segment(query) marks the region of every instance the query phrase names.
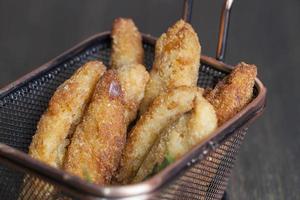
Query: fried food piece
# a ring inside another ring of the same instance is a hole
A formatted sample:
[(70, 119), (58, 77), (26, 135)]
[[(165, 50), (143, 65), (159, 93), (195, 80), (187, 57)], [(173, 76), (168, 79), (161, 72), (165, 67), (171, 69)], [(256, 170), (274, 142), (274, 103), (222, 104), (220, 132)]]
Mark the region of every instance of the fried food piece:
[(190, 113), (185, 113), (187, 114), (184, 114), (177, 120), (169, 126), (165, 128), (155, 142), (155, 143), (151, 148), (145, 159), (139, 169), (136, 175), (131, 182), (136, 183), (140, 182), (144, 180), (148, 177), (153, 175), (160, 170), (160, 166), (166, 159), (170, 160), (170, 162), (174, 159), (173, 157), (169, 157), (169, 155), (167, 151), (167, 145), (169, 138), (171, 134), (179, 136), (181, 134), (186, 134), (187, 130), (187, 125), (191, 115)]
[(42, 161), (52, 166), (59, 168), (61, 168), (66, 148), (70, 140), (66, 139), (72, 135), (77, 125), (81, 120), (86, 106), (92, 96), (95, 87), (99, 79), (105, 71), (106, 69), (102, 62), (94, 61), (93, 62), (89, 62), (80, 68), (71, 78), (67, 80), (60, 86), (58, 88), (49, 102), (48, 108), (41, 118), (38, 124), (36, 133), (33, 137), (32, 142), (29, 148), (29, 153), (32, 157)]
[(197, 88), (193, 87), (181, 86), (159, 96), (155, 100), (146, 113), (144, 113), (134, 127), (129, 135), (128, 141), (125, 147), (125, 150), (122, 156), (119, 172), (117, 178), (118, 182), (123, 183), (128, 183), (135, 175), (142, 162), (162, 130), (173, 122), (182, 114), (192, 109), (195, 97), (197, 93)]
[(217, 127), (217, 117), (215, 111), (213, 107), (202, 95), (202, 91), (199, 91), (196, 97), (195, 102), (195, 106), (191, 112), (183, 114), (177, 121), (163, 131), (160, 136), (152, 147), (149, 153), (143, 163), (139, 169), (137, 174), (133, 180), (133, 184), (144, 180), (145, 178), (164, 166), (160, 167), (165, 161), (171, 162), (180, 158), (189, 151), (195, 146), (205, 140)]
[(146, 87), (145, 96), (140, 107), (140, 113), (143, 114), (155, 98), (160, 94), (172, 88), (184, 85), (189, 86), (196, 86), (197, 82), (200, 58), (201, 48), (197, 35), (190, 24), (180, 20), (158, 39), (155, 48), (155, 57), (153, 67), (150, 73), (150, 80)]
[(206, 98), (214, 107), (216, 111), (218, 119), (218, 125), (221, 125), (231, 118), (241, 110), (251, 101), (253, 94), (253, 89), (255, 82), (255, 78), (257, 74), (257, 69), (255, 65), (250, 65), (243, 63), (238, 64), (234, 70), (223, 80), (218, 83), (215, 88), (206, 94)]
[(109, 184), (113, 175), (117, 169), (121, 155), (126, 139), (126, 129), (124, 121), (124, 115), (123, 94), (115, 71), (110, 70), (105, 73), (97, 85), (93, 96), (82, 121), (77, 127), (67, 151), (66, 158), (64, 162), (64, 169), (69, 172), (80, 177), (96, 184)]
[(188, 122), (187, 126), (187, 130), (186, 134), (175, 135), (171, 134), (168, 141), (168, 146), (167, 151), (170, 155), (176, 159), (180, 158), (192, 148), (196, 145), (200, 143), (210, 135), (217, 127), (217, 116), (215, 112), (214, 108), (199, 92), (196, 97), (194, 109), (191, 112), (191, 116)]
[(142, 42), (142, 38), (140, 33), (134, 23), (132, 19), (119, 18), (114, 20), (112, 31), (112, 45), (111, 66), (113, 69), (117, 69), (124, 65), (139, 64), (143, 64), (144, 52)]
[(137, 113), (140, 103), (144, 96), (144, 93), (146, 85), (149, 79), (149, 75), (144, 66), (140, 64), (134, 64), (130, 65), (125, 65), (117, 69), (118, 78), (119, 78), (124, 94), (125, 108), (125, 121), (126, 125), (129, 125), (136, 117)]
[(149, 75), (145, 67), (142, 65), (143, 61), (143, 56), (144, 52), (142, 44), (142, 38), (137, 28), (132, 20), (123, 18), (119, 18), (114, 21), (112, 32), (112, 47), (111, 64), (113, 69), (117, 69), (118, 77), (120, 81), (124, 94), (125, 104), (125, 120), (127, 125), (135, 119), (140, 103), (143, 98), (146, 85), (149, 79)]

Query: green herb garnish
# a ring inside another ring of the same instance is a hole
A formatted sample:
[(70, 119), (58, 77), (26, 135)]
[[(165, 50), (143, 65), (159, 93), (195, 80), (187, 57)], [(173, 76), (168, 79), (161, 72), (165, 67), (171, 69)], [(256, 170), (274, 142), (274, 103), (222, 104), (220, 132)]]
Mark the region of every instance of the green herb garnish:
[(87, 168), (84, 167), (83, 170), (83, 175), (86, 181), (89, 181), (87, 182), (92, 183), (93, 182), (91, 177), (87, 169)]
[(176, 160), (169, 154), (167, 154), (164, 158), (163, 162), (159, 163), (156, 163), (153, 168), (151, 173), (150, 174), (146, 176), (144, 180), (145, 180), (151, 177), (161, 171), (170, 164), (174, 162)]

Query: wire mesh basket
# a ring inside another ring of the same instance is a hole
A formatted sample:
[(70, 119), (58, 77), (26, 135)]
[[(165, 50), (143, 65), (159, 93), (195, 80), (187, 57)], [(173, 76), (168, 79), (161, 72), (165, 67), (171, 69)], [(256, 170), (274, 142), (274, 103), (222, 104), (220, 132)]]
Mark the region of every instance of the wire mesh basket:
[[(150, 179), (138, 184), (122, 186), (98, 186), (87, 182), (58, 169), (53, 168), (29, 157), (26, 153), (36, 129), (37, 122), (45, 110), (49, 100), (57, 87), (73, 74), (75, 70), (85, 63), (91, 60), (102, 60), (108, 67), (111, 49), (111, 43), (110, 32), (104, 32), (89, 38), (36, 70), (4, 88), (0, 92), (0, 198), (8, 200), (13, 199), (143, 199), (222, 199), (237, 153), (246, 133), (247, 125), (263, 112), (265, 104), (266, 90), (260, 80), (256, 79), (253, 101), (237, 115), (216, 130), (211, 137), (193, 149), (181, 159), (172, 164)], [(201, 64), (199, 74), (198, 85), (203, 88), (212, 87), (229, 72), (233, 67), (211, 57), (201, 56)], [(226, 0), (222, 11), (217, 57), (220, 61), (224, 56), (229, 15), (232, 1)], [(154, 54), (154, 47), (156, 39), (148, 35), (143, 35), (143, 41), (145, 53), (145, 64), (149, 70), (152, 65)], [(183, 19), (189, 20), (191, 15), (191, 1), (187, 0), (184, 3)]]

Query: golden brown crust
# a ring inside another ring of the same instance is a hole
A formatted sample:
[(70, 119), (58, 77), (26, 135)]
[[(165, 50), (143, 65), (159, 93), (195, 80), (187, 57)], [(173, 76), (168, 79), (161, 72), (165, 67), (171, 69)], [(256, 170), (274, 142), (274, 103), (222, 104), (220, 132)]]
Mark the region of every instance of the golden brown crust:
[(82, 121), (77, 127), (67, 151), (66, 158), (64, 164), (64, 169), (69, 172), (96, 184), (109, 184), (112, 177), (118, 166), (122, 151), (125, 144), (126, 136), (126, 130), (124, 120), (124, 115), (123, 94), (115, 71), (110, 70), (105, 73), (97, 85), (93, 96)]
[(160, 135), (156, 142), (152, 147), (149, 153), (143, 163), (139, 169), (137, 174), (133, 181), (134, 183), (139, 182), (145, 179), (152, 171), (156, 165), (160, 165), (166, 157), (176, 160), (180, 158), (189, 151), (196, 145), (200, 143), (212, 133), (216, 129), (217, 125), (217, 117), (215, 111), (213, 107), (207, 100), (203, 98), (202, 94), (202, 90), (199, 90), (195, 100), (195, 105), (192, 111), (188, 113), (183, 114), (177, 121), (170, 126), (165, 129)]
[(65, 148), (68, 144), (68, 137), (73, 133), (76, 126), (80, 121), (84, 112), (84, 110), (92, 95), (97, 82), (106, 69), (102, 62), (94, 61), (86, 64), (82, 67), (69, 79), (60, 86), (58, 88), (51, 99), (47, 110), (41, 118), (38, 124), (36, 133), (33, 137), (33, 139), (29, 149), (29, 154), (33, 157), (55, 167), (61, 167), (65, 152)]
[(190, 113), (186, 113), (179, 117), (180, 118), (170, 125), (164, 129), (160, 135), (156, 140), (154, 144), (151, 148), (145, 159), (139, 169), (136, 175), (132, 181), (132, 183), (137, 183), (143, 181), (146, 177), (152, 173), (155, 166), (156, 165), (158, 165), (164, 161), (166, 155), (168, 154), (167, 149), (167, 145), (169, 138), (170, 135), (178, 135), (185, 134), (187, 130), (187, 124), (190, 118)]
[(112, 49), (111, 62), (112, 68), (117, 69), (119, 79), (124, 93), (125, 105), (125, 120), (127, 125), (133, 121), (136, 117), (138, 108), (142, 99), (143, 99), (146, 85), (149, 79), (149, 75), (146, 69), (142, 64), (144, 51), (143, 51), (141, 35), (131, 19), (119, 18), (114, 21), (112, 32)]
[(119, 18), (114, 20), (112, 31), (112, 37), (113, 41), (112, 46), (111, 63), (112, 69), (117, 69), (123, 65), (136, 64), (142, 64), (143, 62), (144, 53), (142, 43), (142, 37), (134, 23), (132, 19)]
[(195, 106), (191, 112), (191, 116), (187, 124), (187, 129), (186, 134), (179, 135), (179, 136), (171, 134), (168, 141), (167, 151), (173, 158), (177, 159), (181, 157), (197, 144), (198, 144), (208, 137), (217, 127), (217, 117), (214, 108), (202, 95), (202, 91), (197, 94), (195, 101)]
[(117, 69), (118, 77), (120, 81), (124, 94), (125, 106), (125, 119), (126, 125), (130, 124), (136, 117), (137, 113), (140, 103), (144, 96), (144, 93), (146, 85), (149, 79), (149, 75), (144, 66), (140, 64), (134, 64), (130, 65), (125, 65)]
[(207, 92), (206, 98), (214, 107), (216, 111), (218, 118), (218, 124), (219, 126), (231, 118), (247, 105), (251, 101), (253, 93), (253, 89), (255, 81), (255, 78), (257, 74), (257, 69), (255, 65), (250, 65), (243, 63), (238, 64), (234, 70), (223, 80), (219, 82), (213, 90)]
[(193, 29), (190, 24), (187, 23), (181, 20), (171, 27), (166, 33), (162, 34), (160, 38), (157, 41), (155, 49), (155, 58), (154, 62), (153, 67), (150, 73), (150, 78), (149, 82), (146, 87), (145, 96), (141, 103), (140, 114), (144, 113), (153, 100), (161, 93), (167, 90), (175, 87), (184, 85), (189, 86), (196, 86), (197, 82), (200, 58), (201, 49), (199, 41), (197, 35)]
[(162, 130), (167, 126), (173, 122), (182, 114), (192, 109), (193, 105), (193, 101), (197, 92), (197, 88), (193, 87), (181, 86), (161, 95), (156, 98), (151, 106), (146, 113), (143, 114), (129, 135), (129, 138), (124, 151), (121, 161), (119, 173), (116, 179), (121, 183), (128, 183), (135, 175), (146, 155), (149, 151), (151, 147)]

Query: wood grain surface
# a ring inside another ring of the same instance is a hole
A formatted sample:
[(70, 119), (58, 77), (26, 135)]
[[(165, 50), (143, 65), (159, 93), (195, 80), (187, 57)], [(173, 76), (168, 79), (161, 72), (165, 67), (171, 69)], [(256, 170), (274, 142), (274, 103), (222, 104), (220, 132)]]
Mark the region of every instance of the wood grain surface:
[[(300, 104), (299, 76), (300, 70), (300, 39), (300, 0), (294, 0), (282, 1), (278, 0), (236, 0), (233, 8), (226, 60), (229, 64), (234, 64), (242, 60), (251, 63), (257, 64), (260, 77), (268, 88), (268, 104), (264, 115), (251, 126), (241, 149), (228, 189), (228, 200), (248, 200), (300, 199), (299, 189), (300, 185), (300, 130), (299, 126)], [(100, 0), (63, 0), (53, 0), (49, 1), (29, 0), (24, 1), (16, 0), (0, 0), (0, 87), (14, 80), (44, 63), (86, 38), (96, 33), (110, 29), (113, 19), (120, 16), (132, 17), (142, 32), (158, 36), (170, 25), (178, 19), (181, 14), (182, 0)], [(201, 41), (204, 54), (214, 56), (215, 52), (219, 16), (222, 0), (195, 0), (192, 19), (192, 23), (199, 35)]]

